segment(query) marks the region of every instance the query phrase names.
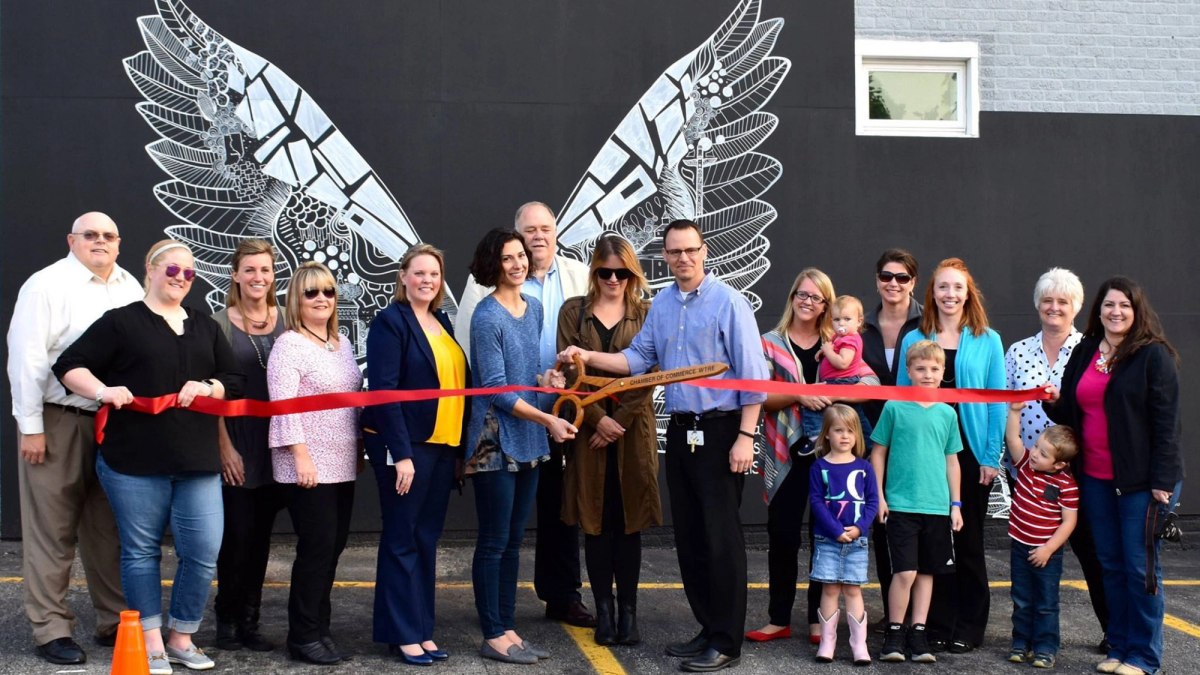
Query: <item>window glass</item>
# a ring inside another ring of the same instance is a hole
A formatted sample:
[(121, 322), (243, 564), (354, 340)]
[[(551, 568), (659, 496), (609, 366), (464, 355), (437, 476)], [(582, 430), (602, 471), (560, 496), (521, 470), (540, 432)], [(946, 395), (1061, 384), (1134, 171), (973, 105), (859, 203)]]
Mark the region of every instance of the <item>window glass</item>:
[(868, 77), (869, 93), (869, 119), (948, 121), (957, 121), (959, 108), (958, 95), (958, 74), (954, 72), (920, 72), (885, 70), (871, 70)]

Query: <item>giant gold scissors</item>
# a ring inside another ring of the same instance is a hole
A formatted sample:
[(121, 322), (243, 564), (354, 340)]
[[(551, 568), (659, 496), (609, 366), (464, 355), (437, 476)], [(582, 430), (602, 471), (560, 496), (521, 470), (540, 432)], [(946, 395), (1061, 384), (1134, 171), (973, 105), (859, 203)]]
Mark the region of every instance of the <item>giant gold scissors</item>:
[[(579, 385), (584, 384), (592, 385), (600, 388), (583, 397), (573, 394), (561, 394), (551, 410), (557, 416), (563, 404), (569, 402), (575, 405), (576, 412), (573, 424), (578, 429), (584, 417), (585, 407), (610, 396), (630, 390), (685, 381), (705, 377), (712, 377), (728, 370), (728, 365), (723, 363), (711, 363), (653, 372), (637, 376), (617, 377), (604, 377), (587, 374), (582, 360), (577, 354), (573, 360), (578, 373), (567, 388), (578, 391)], [(560, 362), (555, 365), (555, 370), (563, 370), (564, 363)]]

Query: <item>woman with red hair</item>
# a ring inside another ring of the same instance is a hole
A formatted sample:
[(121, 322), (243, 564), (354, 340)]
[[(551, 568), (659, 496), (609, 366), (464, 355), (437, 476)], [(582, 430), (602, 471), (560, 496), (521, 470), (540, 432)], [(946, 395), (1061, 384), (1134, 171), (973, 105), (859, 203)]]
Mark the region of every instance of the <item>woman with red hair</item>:
[[(1005, 403), (962, 403), (956, 405), (964, 449), (971, 451), (959, 453), (961, 477), (961, 502), (951, 504), (962, 511), (963, 529), (954, 536), (955, 573), (935, 577), (933, 597), (929, 615), (929, 642), (933, 651), (946, 650), (962, 654), (982, 645), (988, 619), (990, 596), (985, 560), (983, 529), (991, 486), (999, 471), (1007, 412)], [(902, 343), (896, 384), (911, 386), (904, 355), (909, 346), (920, 339), (933, 340), (942, 347), (947, 358), (941, 388), (981, 388), (1006, 389), (1004, 353), (999, 333), (989, 328), (982, 295), (964, 261), (949, 257), (937, 266), (926, 291), (920, 327), (906, 335)]]

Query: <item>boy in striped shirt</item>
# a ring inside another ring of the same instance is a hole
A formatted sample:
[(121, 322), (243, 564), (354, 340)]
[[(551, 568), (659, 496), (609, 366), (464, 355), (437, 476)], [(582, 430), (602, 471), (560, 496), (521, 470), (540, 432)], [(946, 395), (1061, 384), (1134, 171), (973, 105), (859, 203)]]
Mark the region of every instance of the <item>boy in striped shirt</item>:
[(1021, 401), (1010, 404), (1006, 430), (1006, 443), (1016, 471), (1016, 481), (1009, 520), (1009, 535), (1011, 539), (1011, 595), (1013, 602), (1013, 640), (1008, 660), (1017, 663), (1031, 662), (1036, 668), (1053, 668), (1060, 642), (1059, 619), (1059, 590), (1063, 561), (1063, 547), (1077, 524), (1079, 499), (1078, 488), (1067, 466), (1077, 453), (1078, 445), (1076, 433), (1068, 426), (1050, 426), (1040, 434), (1032, 448), (1026, 449), (1020, 436), (1020, 413), (1024, 405)]

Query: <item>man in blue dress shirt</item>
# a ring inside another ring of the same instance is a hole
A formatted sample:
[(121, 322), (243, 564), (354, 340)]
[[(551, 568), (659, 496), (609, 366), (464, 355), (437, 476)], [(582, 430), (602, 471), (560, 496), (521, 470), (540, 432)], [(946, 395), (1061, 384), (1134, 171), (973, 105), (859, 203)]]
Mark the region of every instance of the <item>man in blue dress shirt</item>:
[[(753, 462), (755, 433), (766, 394), (699, 388), (681, 383), (666, 385), (665, 408), (671, 416), (667, 431), (666, 468), (677, 551), (685, 593), (702, 630), (690, 642), (668, 645), (667, 654), (685, 658), (680, 667), (689, 672), (710, 672), (738, 664), (745, 625), (747, 564), (739, 511), (745, 475)], [(710, 274), (703, 266), (707, 251), (699, 227), (692, 221), (676, 220), (664, 230), (664, 255), (676, 282), (657, 294), (642, 329), (627, 349), (615, 354), (585, 351), (570, 346), (558, 358), (569, 362), (575, 355), (599, 369), (617, 373), (641, 374), (657, 365), (666, 370), (718, 361), (730, 365), (723, 378), (768, 379), (758, 328), (749, 302), (737, 291)]]

